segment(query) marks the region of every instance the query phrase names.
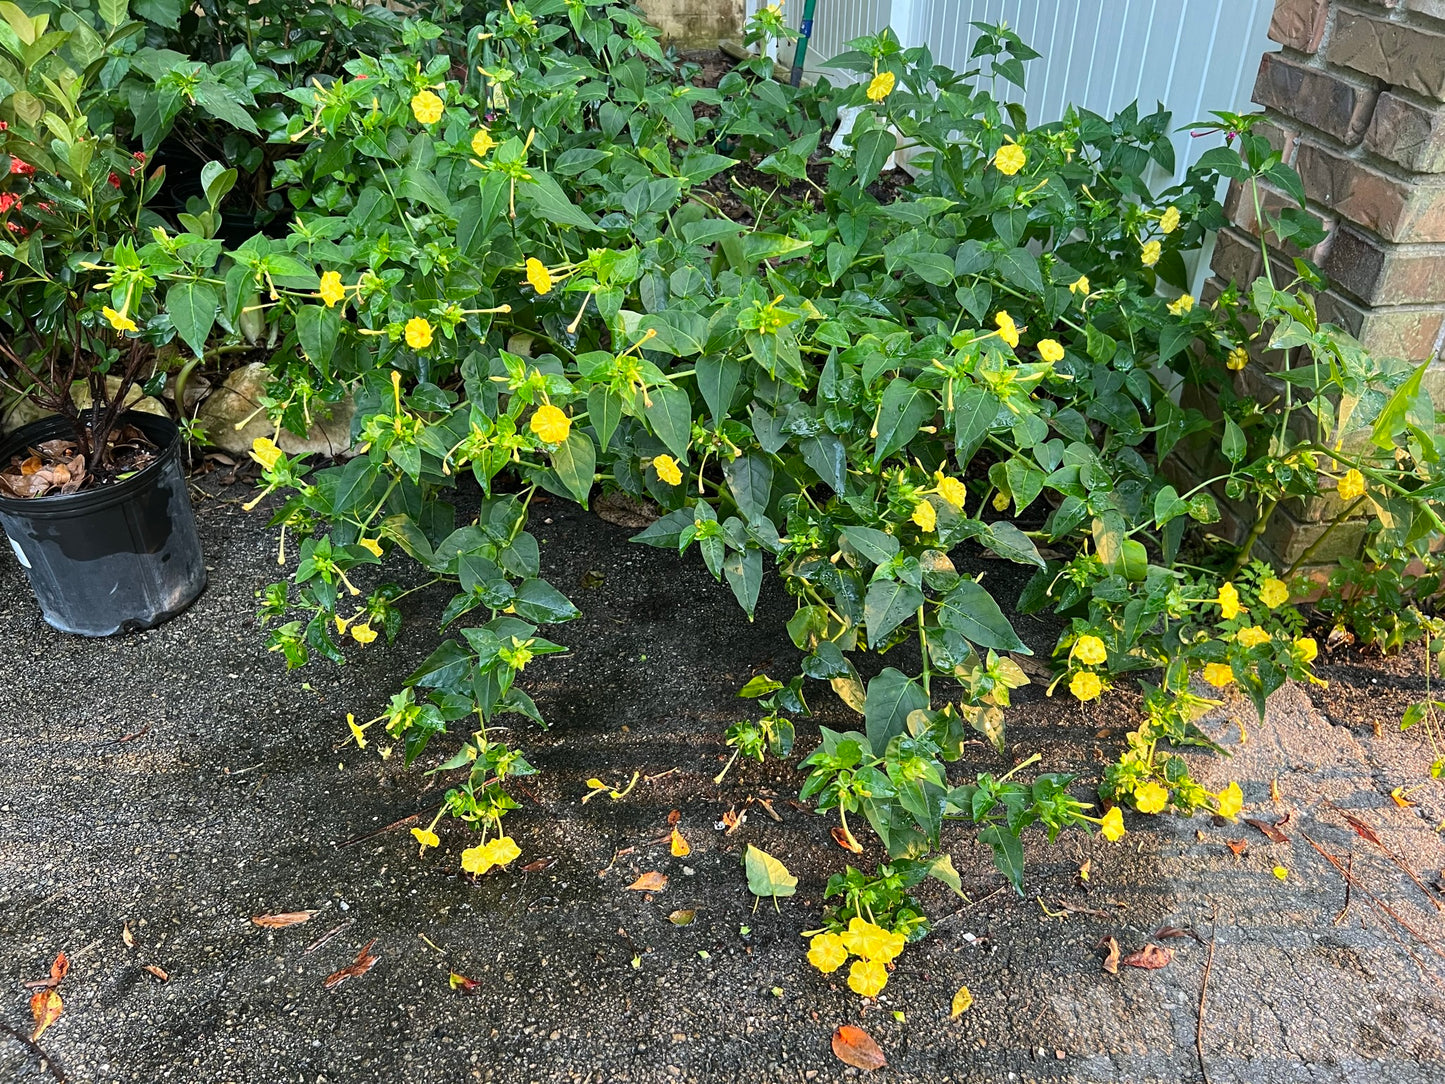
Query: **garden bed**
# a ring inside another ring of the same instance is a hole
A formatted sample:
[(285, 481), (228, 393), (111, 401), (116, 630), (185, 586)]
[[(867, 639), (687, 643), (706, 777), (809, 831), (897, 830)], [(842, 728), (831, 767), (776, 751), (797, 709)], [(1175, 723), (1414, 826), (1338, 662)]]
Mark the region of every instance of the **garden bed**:
[[(27, 981), (42, 978), (57, 950), (71, 957), (63, 1014), (40, 1041), (69, 1081), (792, 1081), (854, 1077), (828, 1049), (834, 1026), (853, 1022), (873, 1034), (891, 1063), (878, 1077), (905, 1080), (1197, 1081), (1200, 984), (1215, 934), (1202, 1046), (1211, 1081), (1437, 1080), (1445, 1065), (1443, 961), (1381, 916), (1358, 888), (1339, 923), (1346, 884), (1301, 835), (1352, 861), (1355, 874), (1422, 935), (1445, 939), (1445, 920), (1418, 889), (1322, 802), (1347, 808), (1411, 863), (1438, 903), (1445, 785), (1426, 779), (1399, 809), (1387, 794), (1423, 778), (1431, 755), (1415, 734), (1371, 733), (1379, 694), (1413, 700), (1420, 684), (1410, 670), (1357, 657), (1319, 670), (1345, 690), (1278, 693), (1262, 726), (1241, 699), (1204, 725), (1237, 755), (1189, 758), (1206, 786), (1241, 780), (1248, 815), (1272, 823), (1294, 810), (1284, 845), (1243, 824), (1132, 815), (1123, 844), (1075, 833), (1055, 848), (1029, 834), (1025, 899), (1013, 894), (967, 828), (943, 836), (972, 904), (929, 882), (920, 892), (936, 930), (904, 955), (878, 1003), (869, 1005), (804, 961), (800, 933), (817, 925), (824, 881), (848, 858), (829, 840), (830, 819), (797, 809), (798, 760), (817, 743), (812, 721), (799, 722), (798, 751), (785, 766), (740, 761), (719, 786), (724, 728), (747, 711), (734, 692), (755, 672), (791, 673), (798, 656), (782, 629), (791, 603), (770, 583), (752, 625), (698, 562), (627, 543), (632, 532), (556, 500), (534, 510), (545, 575), (571, 595), (583, 616), (558, 632), (572, 653), (534, 662), (530, 688), (553, 728), (524, 735), (538, 775), (521, 779), (508, 829), (524, 853), (511, 867), (474, 880), (456, 870), (466, 833), (444, 825), (441, 848), (419, 859), (407, 828), (426, 824), (444, 786), (344, 742), (346, 712), (370, 717), (436, 642), (425, 615), (445, 603), (444, 591), (414, 595), (400, 641), (368, 645), (350, 666), (288, 673), (256, 634), (253, 593), (275, 576), (276, 540), (261, 509), (241, 511), (251, 489), (208, 480), (196, 512), (212, 568), (210, 589), (189, 612), (158, 631), (99, 643), (63, 637), (41, 625), (12, 561), (3, 563), (0, 626), (12, 667), (0, 764), (0, 962), (10, 993), (0, 1023), (28, 1035)], [(1081, 771), (1081, 798), (1136, 720), (1124, 695), (1088, 705), (1028, 688), (1009, 716), (1011, 759), (1041, 752), (1048, 769)], [(800, 879), (797, 897), (753, 908), (740, 860), (749, 842), (781, 858)], [(1103, 973), (1101, 939), (1112, 934), (1127, 955), (1152, 940), (1174, 951), (1167, 968)], [(0, 1080), (54, 1080), (20, 1041), (0, 1034)], [(374, 938), (375, 967), (329, 992), (322, 984)], [(970, 566), (1005, 600), (1017, 592), (1013, 566), (995, 560)], [(998, 771), (1010, 762), (971, 745), (954, 772)], [(252, 916), (315, 908), (305, 925), (267, 931)], [(1010, 613), (1022, 637), (1045, 652), (1058, 630)], [(626, 798), (581, 801), (593, 776), (619, 787), (642, 774)], [(676, 859), (664, 842), (673, 809), (692, 854)], [(818, 696), (819, 722), (853, 726), (833, 698)], [(626, 887), (648, 870), (670, 878), (652, 897)], [(974, 1008), (950, 1022), (949, 1005), (961, 984), (973, 991)], [(1192, 928), (1203, 939), (1155, 937), (1164, 925)], [(727, 812), (748, 813), (732, 833), (715, 827)], [(450, 988), (451, 972), (478, 982), (472, 994)], [(677, 909), (697, 912), (686, 927), (667, 920)]]

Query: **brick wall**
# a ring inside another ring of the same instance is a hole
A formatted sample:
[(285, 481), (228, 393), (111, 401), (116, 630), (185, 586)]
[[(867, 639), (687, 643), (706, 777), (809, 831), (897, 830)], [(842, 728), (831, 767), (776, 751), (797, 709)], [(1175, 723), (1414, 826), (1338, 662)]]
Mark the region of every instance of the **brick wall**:
[[(1445, 405), (1445, 101), (1445, 0), (1277, 0), (1268, 36), (1283, 48), (1262, 58), (1253, 97), (1269, 118), (1259, 128), (1302, 177), (1310, 209), (1328, 231), (1324, 240), (1304, 253), (1291, 245), (1271, 258), (1290, 277), (1289, 257), (1304, 255), (1323, 269), (1331, 284), (1318, 300), (1322, 317), (1347, 329), (1374, 353), (1433, 363), (1429, 383), (1439, 405)], [(1245, 284), (1259, 274), (1263, 263), (1253, 196), (1234, 185), (1225, 210), (1233, 224), (1219, 233), (1208, 292), (1218, 291), (1228, 279)], [(1286, 565), (1299, 556), (1322, 531), (1320, 521), (1337, 511), (1337, 502), (1327, 499), (1289, 507), (1256, 553)], [(1310, 558), (1323, 564), (1357, 552), (1364, 537), (1364, 523), (1341, 525)], [(1276, 383), (1257, 361), (1240, 375), (1241, 392), (1272, 399)], [(1266, 215), (1284, 205), (1289, 197), (1265, 187), (1260, 201)], [(1230, 534), (1230, 519), (1245, 520), (1241, 510), (1227, 508), (1222, 533)], [(1208, 467), (1206, 462), (1190, 462), (1187, 448), (1185, 470)]]

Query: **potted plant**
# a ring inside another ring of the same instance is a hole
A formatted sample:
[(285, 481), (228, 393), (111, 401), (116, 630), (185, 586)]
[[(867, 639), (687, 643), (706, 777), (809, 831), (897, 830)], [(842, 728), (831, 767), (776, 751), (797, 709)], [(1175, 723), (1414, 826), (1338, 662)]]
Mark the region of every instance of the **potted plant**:
[[(191, 233), (172, 238), (144, 206), (163, 183), (163, 170), (146, 171), (144, 156), (127, 151), (110, 132), (92, 132), (82, 101), (85, 66), (65, 52), (72, 32), (48, 30), (46, 14), (28, 16), (8, 5), (4, 14), (13, 35), (0, 36), (0, 77), (17, 89), (0, 104), (0, 385), (10, 399), (28, 400), (44, 416), (0, 438), (0, 522), (50, 624), (64, 631), (94, 636), (153, 626), (183, 610), (204, 588), (205, 570), (180, 461), (180, 431), (170, 417), (127, 409), (142, 383), (159, 384), (177, 338), (199, 358), (218, 311), (217, 292), (202, 280), (220, 258), (220, 243)], [(233, 173), (217, 167), (208, 170), (208, 211), (192, 218), (204, 233)], [(153, 291), (161, 279), (168, 284), (162, 305)]]

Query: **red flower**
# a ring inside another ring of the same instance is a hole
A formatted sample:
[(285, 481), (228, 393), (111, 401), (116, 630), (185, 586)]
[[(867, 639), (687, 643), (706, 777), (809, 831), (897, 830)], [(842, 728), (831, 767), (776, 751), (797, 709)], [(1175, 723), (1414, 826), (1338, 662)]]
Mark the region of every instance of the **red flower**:
[(121, 179), (118, 174), (112, 171), (109, 175), (108, 180), (109, 184), (114, 188), (119, 189), (121, 186)]
[(8, 123), (0, 119), (0, 131), (8, 130)]
[(134, 160), (142, 164), (146, 163), (146, 153), (139, 151), (138, 152), (134, 152), (132, 156)]
[(22, 176), (28, 176), (33, 175), (36, 171), (34, 166), (12, 155), (10, 165), (10, 172), (15, 175)]
[(19, 209), (21, 206), (21, 199), (11, 192), (0, 193), (0, 214), (7, 213), (13, 209)]
[(26, 236), (29, 232), (26, 228), (15, 222), (10, 221), (5, 223), (9, 230), (21, 237)]

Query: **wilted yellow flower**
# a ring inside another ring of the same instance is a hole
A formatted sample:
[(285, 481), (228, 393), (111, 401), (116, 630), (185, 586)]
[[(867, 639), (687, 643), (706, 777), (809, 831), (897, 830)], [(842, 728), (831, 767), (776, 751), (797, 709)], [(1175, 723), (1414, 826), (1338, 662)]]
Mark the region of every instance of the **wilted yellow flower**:
[(1238, 593), (1233, 584), (1227, 582), (1219, 588), (1217, 598), (1213, 601), (1221, 607), (1221, 620), (1232, 620), (1237, 617), (1241, 610)]
[(871, 922), (856, 916), (850, 920), (848, 930), (841, 935), (841, 943), (850, 952), (865, 959), (886, 963), (894, 959), (902, 952), (906, 942), (903, 935), (891, 932)]
[(1259, 594), (1260, 600), (1272, 610), (1289, 601), (1290, 594), (1287, 585), (1280, 579), (1270, 577), (1263, 581)]
[(1317, 642), (1311, 637), (1300, 637), (1293, 642), (1292, 649), (1293, 654), (1303, 663), (1309, 663), (1315, 660), (1318, 654)]
[(1026, 165), (1026, 155), (1022, 147), (1014, 143), (1008, 143), (1000, 147), (994, 158), (994, 165), (1002, 173), (1009, 176), (1017, 174)]
[(1040, 356), (1045, 362), (1054, 363), (1064, 359), (1065, 351), (1061, 344), (1055, 340), (1046, 338), (1039, 341), (1037, 345), (1037, 349)]
[(826, 974), (831, 973), (843, 965), (847, 960), (849, 955), (840, 936), (835, 933), (827, 932), (811, 937), (807, 960), (820, 971)]
[(545, 295), (551, 291), (553, 284), (551, 276), (545, 265), (533, 256), (525, 261), (525, 269), (526, 279), (539, 295)]
[(1235, 679), (1231, 667), (1225, 664), (1211, 662), (1206, 664), (1202, 673), (1203, 679), (1212, 686), (1218, 688), (1223, 688), (1233, 683)]
[(1161, 243), (1157, 240), (1151, 240), (1143, 245), (1141, 251), (1141, 263), (1148, 268), (1157, 264), (1162, 252)]
[(415, 117), (420, 123), (428, 125), (434, 124), (441, 118), (443, 111), (443, 102), (441, 98), (429, 90), (422, 90), (411, 99), (411, 108)]
[(1240, 629), (1236, 635), (1236, 640), (1246, 648), (1252, 648), (1270, 642), (1272, 638), (1270, 634), (1260, 626), (1255, 625)]
[(333, 306), (338, 302), (344, 300), (346, 291), (339, 273), (334, 271), (327, 271), (321, 276), (319, 292), (321, 298), (328, 308)]
[(892, 92), (896, 84), (896, 77), (892, 71), (884, 71), (875, 75), (869, 83), (866, 93), (867, 98), (874, 102), (881, 102)]
[(433, 326), (423, 317), (413, 317), (405, 324), (405, 340), (410, 347), (417, 350), (425, 349), (430, 346), (433, 340)]
[(653, 459), (653, 466), (660, 480), (671, 486), (681, 485), (683, 479), (679, 466), (675, 459), (669, 455), (661, 455)]
[(968, 494), (965, 484), (954, 478), (943, 475), (941, 471), (936, 473), (938, 484), (934, 491), (940, 495), (954, 510), (962, 510), (966, 503)]
[(1101, 665), (1107, 661), (1107, 650), (1101, 638), (1093, 635), (1083, 635), (1077, 639), (1070, 653), (1070, 657), (1090, 666)]
[(1089, 701), (1100, 696), (1103, 688), (1101, 680), (1098, 675), (1090, 671), (1080, 671), (1073, 676), (1069, 687), (1071, 692), (1079, 701)]
[(1185, 293), (1173, 302), (1169, 303), (1167, 307), (1169, 312), (1176, 317), (1181, 316), (1191, 311), (1195, 303), (1195, 299), (1190, 294)]
[(1366, 490), (1364, 477), (1358, 469), (1351, 468), (1340, 478), (1337, 484), (1337, 493), (1342, 500), (1351, 501), (1363, 496)]
[(924, 532), (933, 532), (936, 527), (936, 511), (930, 502), (922, 500), (914, 508), (910, 519)]
[(367, 746), (367, 740), (365, 736), (365, 728), (372, 724), (357, 724), (353, 713), (348, 713), (347, 718), (347, 724), (352, 737), (356, 742), (358, 748), (363, 749)]
[(992, 503), (993, 508), (998, 511), (1003, 511), (1008, 508), (1011, 498), (1008, 492), (1000, 489), (993, 498)]
[(423, 854), (428, 847), (435, 848), (439, 846), (440, 841), (438, 835), (430, 829), (414, 828), (410, 830), (413, 837), (420, 843), (420, 853)]
[(1069, 288), (1070, 292), (1083, 297), (1088, 295), (1091, 291), (1090, 281), (1086, 275), (1082, 275), (1076, 280), (1070, 284)]
[(1232, 782), (1216, 796), (1219, 814), (1226, 817), (1233, 818), (1241, 812), (1243, 804), (1242, 790), (1237, 782)]
[(560, 444), (566, 440), (570, 431), (571, 419), (560, 409), (550, 404), (544, 404), (535, 410), (530, 422), (530, 430), (547, 444)]
[(471, 148), (478, 157), (484, 157), (497, 143), (490, 135), (489, 129), (483, 127), (474, 134), (471, 140)]
[(250, 454), (251, 458), (267, 470), (272, 470), (282, 455), (282, 451), (276, 443), (269, 438), (261, 438), (253, 439), (252, 448)]
[(1226, 362), (1226, 367), (1233, 371), (1239, 371), (1246, 367), (1249, 359), (1249, 355), (1247, 349), (1242, 346), (1237, 346), (1229, 352)]
[(876, 997), (886, 985), (888, 980), (887, 969), (883, 963), (861, 959), (855, 961), (850, 969), (848, 980), (848, 987), (861, 996), (871, 998)]
[(350, 634), (354, 640), (360, 644), (365, 645), (374, 641), (377, 637), (377, 632), (367, 623), (351, 626)]
[(357, 544), (370, 552), (375, 556), (382, 557), (382, 549), (377, 539), (362, 537), (358, 539)]
[(1108, 841), (1116, 842), (1126, 834), (1120, 807), (1116, 806), (1109, 809), (1101, 820), (1101, 832)]
[(1153, 814), (1161, 812), (1168, 805), (1169, 795), (1169, 790), (1155, 781), (1151, 780), (1135, 789), (1134, 796), (1136, 808), (1142, 813)]
[(1016, 348), (1019, 344), (1020, 338), (1017, 326), (1009, 313), (1003, 310), (996, 313), (995, 320), (999, 338), (1012, 348)]
[(1159, 229), (1165, 234), (1172, 233), (1180, 224), (1181, 217), (1178, 209), (1174, 206), (1169, 206), (1162, 215), (1159, 222)]
[(115, 330), (123, 332), (134, 332), (138, 330), (137, 326), (133, 320), (123, 313), (118, 311), (106, 305), (101, 312)]

